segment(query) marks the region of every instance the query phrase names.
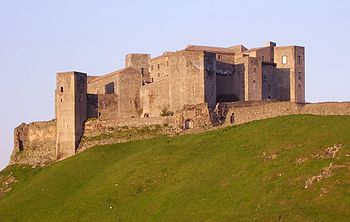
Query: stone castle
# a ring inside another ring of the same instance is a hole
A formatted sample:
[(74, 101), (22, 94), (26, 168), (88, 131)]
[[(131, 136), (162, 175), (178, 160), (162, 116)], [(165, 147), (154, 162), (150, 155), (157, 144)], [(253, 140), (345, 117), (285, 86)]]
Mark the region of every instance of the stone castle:
[[(52, 121), (27, 124), (22, 124), (15, 129), (14, 150), (11, 162), (29, 162), (20, 154), (24, 150), (31, 150), (30, 154), (25, 154), (26, 158), (33, 156), (50, 161), (63, 159), (74, 155), (81, 144), (82, 137), (92, 128), (96, 130), (96, 120), (101, 125), (113, 124), (132, 126), (140, 126), (156, 124), (166, 124), (182, 130), (193, 128), (204, 128), (225, 123), (225, 121), (241, 123), (251, 120), (283, 114), (316, 112), (313, 107), (302, 108), (305, 104), (305, 58), (304, 47), (298, 46), (276, 46), (274, 42), (269, 42), (263, 47), (248, 49), (242, 45), (233, 46), (227, 48), (191, 45), (182, 50), (174, 52), (165, 52), (161, 56), (153, 58), (148, 54), (128, 54), (125, 58), (125, 67), (121, 69), (102, 76), (94, 76), (79, 72), (67, 72), (57, 73), (57, 83), (55, 97), (55, 106), (56, 118)], [(268, 112), (266, 106), (270, 107), (278, 102), (275, 108), (284, 107), (278, 114), (275, 110)], [(344, 104), (340, 111), (348, 113), (348, 104)], [(231, 110), (237, 108), (246, 110), (240, 114)], [(245, 116), (250, 110), (255, 110), (250, 116)], [(256, 110), (257, 106), (264, 110)], [(259, 116), (251, 117), (260, 112)]]
[(158, 117), (163, 112), (173, 112), (183, 109), (184, 105), (193, 105), (206, 103), (209, 109), (214, 109), (217, 103), (223, 102), (271, 100), (283, 100), (302, 103), (305, 99), (304, 86), (305, 78), (304, 47), (296, 46), (278, 47), (275, 43), (269, 42), (266, 46), (249, 50), (242, 45), (225, 48), (189, 45), (185, 49), (174, 52), (165, 52), (161, 56), (154, 58), (147, 54), (127, 54), (125, 60), (125, 68), (102, 76), (88, 76), (84, 73), (75, 72), (57, 73), (56, 102), (57, 138), (56, 146), (58, 159), (74, 155), (84, 130), (84, 122), (89, 118), (137, 118)]

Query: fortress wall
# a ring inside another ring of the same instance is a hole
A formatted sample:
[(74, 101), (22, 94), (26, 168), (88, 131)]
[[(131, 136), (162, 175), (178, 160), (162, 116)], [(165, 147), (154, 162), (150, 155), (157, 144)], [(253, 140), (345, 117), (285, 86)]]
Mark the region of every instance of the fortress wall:
[(87, 103), (87, 108), (88, 118), (95, 118), (110, 119), (114, 119), (118, 118), (118, 95), (114, 94), (88, 94), (87, 97), (88, 105)]
[(231, 116), (234, 115), (234, 124), (240, 124), (253, 121), (258, 120), (280, 116), (296, 114), (302, 114), (325, 115), (350, 115), (350, 102), (319, 103), (309, 104), (299, 104), (291, 102), (273, 102), (269, 103), (260, 103), (252, 104), (249, 106), (238, 106), (234, 107), (232, 104), (228, 111), (226, 119), (224, 124), (227, 126), (230, 125)]
[(170, 109), (169, 88), (169, 78), (164, 78), (162, 79), (147, 85), (141, 87), (140, 94), (143, 106), (142, 117), (146, 114), (148, 114), (150, 118), (151, 117), (159, 117), (162, 111), (162, 109), (166, 108)]
[(140, 102), (140, 90), (141, 84), (142, 78), (141, 80), (141, 75), (138, 71), (133, 68), (128, 68), (123, 70), (120, 74), (116, 76), (116, 93), (118, 96), (118, 117), (121, 118), (139, 117), (141, 115)]
[(28, 124), (23, 123), (17, 127), (14, 131), (14, 147), (13, 152), (11, 156), (10, 164), (18, 163), (19, 164), (41, 165), (45, 165), (56, 160), (56, 120), (51, 121), (35, 122)]
[(181, 110), (185, 104), (196, 104), (205, 102), (204, 99), (204, 56), (203, 52), (199, 51), (183, 51), (176, 54), (176, 56), (172, 56), (169, 58), (170, 62), (170, 71), (169, 75), (171, 79), (170, 84), (170, 91), (171, 107), (172, 111)]
[(207, 103), (201, 103), (203, 104), (191, 105), (185, 105), (182, 110), (177, 111), (174, 116), (175, 116), (175, 127), (181, 130), (192, 129), (206, 129), (211, 127), (212, 126), (210, 118), (210, 115)]
[[(87, 87), (87, 93), (92, 94), (102, 94), (114, 92), (116, 92), (117, 85), (116, 85), (115, 81), (117, 73), (116, 71), (115, 74), (99, 80), (93, 81), (88, 82)], [(107, 88), (107, 93), (105, 89)], [(106, 86), (107, 84), (107, 87)]]

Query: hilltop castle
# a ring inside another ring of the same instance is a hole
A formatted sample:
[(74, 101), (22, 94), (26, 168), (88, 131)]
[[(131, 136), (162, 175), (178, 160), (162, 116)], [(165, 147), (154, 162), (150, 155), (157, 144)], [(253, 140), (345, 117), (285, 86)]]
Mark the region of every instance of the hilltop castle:
[(57, 83), (55, 95), (55, 106), (56, 118), (53, 120), (20, 125), (14, 131), (14, 149), (11, 159), (11, 163), (27, 163), (50, 162), (66, 158), (75, 154), (82, 146), (82, 139), (97, 132), (102, 133), (118, 130), (120, 126), (135, 127), (155, 125), (168, 126), (180, 131), (192, 128), (204, 129), (217, 125), (239, 123), (281, 115), (305, 113), (327, 115), (349, 115), (348, 103), (305, 104), (305, 60), (304, 47), (298, 46), (277, 46), (272, 42), (268, 42), (264, 47), (248, 49), (242, 45), (225, 48), (217, 47), (190, 45), (184, 49), (173, 52), (164, 52), (161, 56), (153, 58), (148, 54), (128, 54), (125, 58), (125, 67), (121, 69), (102, 76), (89, 75), (79, 72), (67, 72), (57, 73)]
[(276, 46), (274, 42), (269, 42), (263, 47), (248, 49), (241, 45), (226, 48), (190, 45), (182, 50), (174, 52), (165, 52), (161, 56), (153, 58), (148, 54), (127, 54), (125, 60), (125, 68), (102, 76), (89, 76), (85, 73), (75, 72), (57, 73), (56, 103), (57, 137), (56, 146), (58, 159), (67, 157), (74, 154), (84, 130), (84, 122), (89, 118), (137, 118), (158, 117), (163, 112), (171, 113), (183, 109), (184, 105), (193, 105), (206, 103), (209, 110), (213, 110), (217, 103), (223, 102), (246, 101), (277, 100), (301, 103), (305, 102), (305, 66), (304, 47), (296, 46)]

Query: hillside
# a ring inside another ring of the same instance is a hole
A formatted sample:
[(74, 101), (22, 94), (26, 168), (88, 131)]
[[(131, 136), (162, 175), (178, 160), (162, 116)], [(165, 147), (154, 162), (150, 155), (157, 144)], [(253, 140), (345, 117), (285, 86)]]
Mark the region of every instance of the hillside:
[(85, 151), (78, 155), (44, 168), (35, 168), (19, 166), (11, 166), (1, 172), (0, 181), (13, 176), (18, 182), (10, 183), (13, 189), (0, 198), (0, 221), (280, 221), (350, 221), (350, 116), (326, 116), (294, 115), (259, 121), (194, 135), (187, 135), (170, 138), (163, 136), (148, 140), (101, 146)]

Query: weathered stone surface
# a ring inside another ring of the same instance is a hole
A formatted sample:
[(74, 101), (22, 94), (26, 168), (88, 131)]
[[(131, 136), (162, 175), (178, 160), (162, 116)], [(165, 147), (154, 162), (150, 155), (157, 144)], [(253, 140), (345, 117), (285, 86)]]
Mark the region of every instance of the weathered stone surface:
[(56, 120), (41, 122), (35, 122), (28, 124), (23, 123), (14, 130), (14, 149), (11, 156), (10, 164), (18, 163), (18, 164), (41, 165), (41, 166), (46, 165), (56, 160)]

